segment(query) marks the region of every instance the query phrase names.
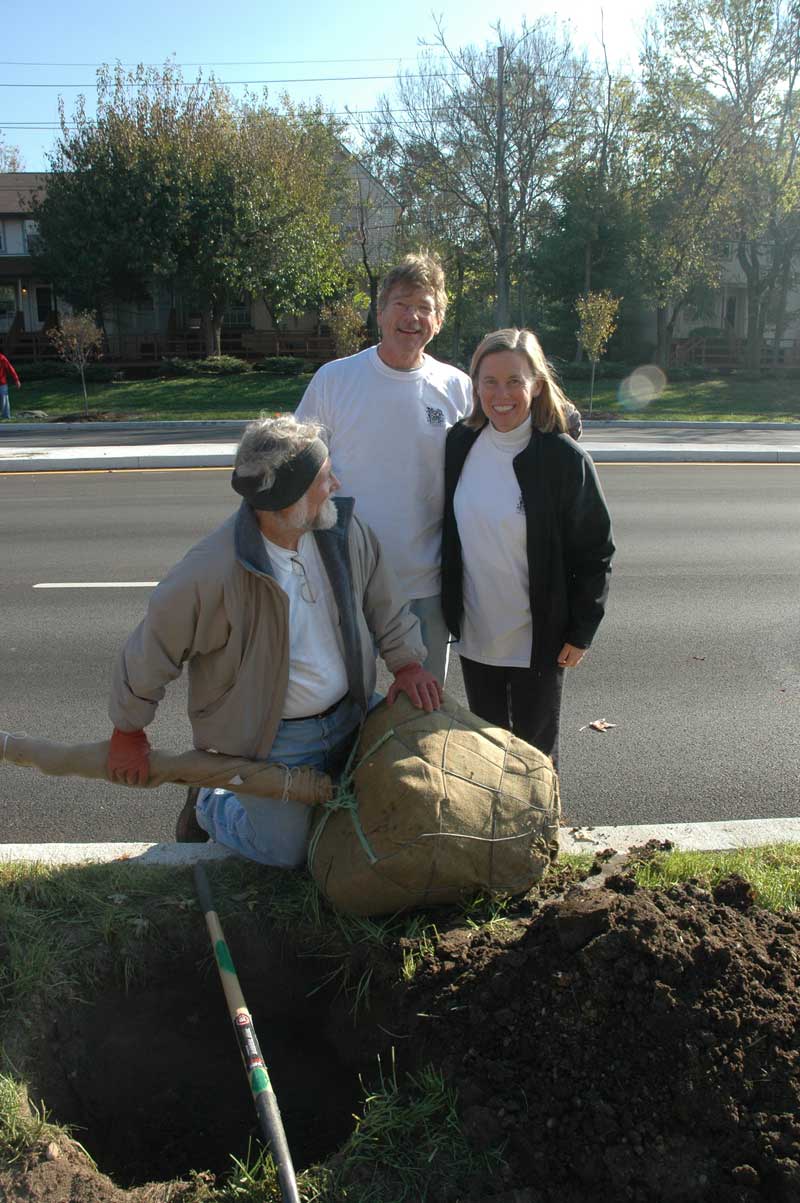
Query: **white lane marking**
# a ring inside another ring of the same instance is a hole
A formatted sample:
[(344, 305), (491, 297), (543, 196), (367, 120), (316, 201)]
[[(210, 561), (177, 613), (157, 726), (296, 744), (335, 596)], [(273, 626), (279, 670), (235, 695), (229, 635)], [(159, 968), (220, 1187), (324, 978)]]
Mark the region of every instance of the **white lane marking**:
[(160, 582), (156, 581), (133, 581), (129, 582), (121, 581), (109, 581), (105, 582), (46, 582), (34, 584), (32, 588), (37, 589), (107, 588), (153, 588)]

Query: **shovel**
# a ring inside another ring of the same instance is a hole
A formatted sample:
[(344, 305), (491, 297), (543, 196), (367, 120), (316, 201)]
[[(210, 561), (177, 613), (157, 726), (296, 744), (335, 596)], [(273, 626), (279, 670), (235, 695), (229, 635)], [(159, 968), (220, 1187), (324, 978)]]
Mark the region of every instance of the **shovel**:
[(194, 869), (195, 885), (212, 944), (222, 986), (256, 1110), (262, 1137), (271, 1151), (276, 1167), (283, 1203), (300, 1203), (295, 1173), (277, 1101), (260, 1048), (250, 1013), (247, 1007), (218, 915), (215, 909), (208, 880), (203, 865), (196, 863)]

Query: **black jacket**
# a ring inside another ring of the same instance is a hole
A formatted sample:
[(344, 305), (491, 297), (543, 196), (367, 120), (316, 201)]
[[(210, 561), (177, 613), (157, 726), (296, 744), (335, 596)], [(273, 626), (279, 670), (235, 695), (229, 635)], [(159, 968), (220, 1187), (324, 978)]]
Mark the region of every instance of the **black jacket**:
[[(521, 490), (527, 519), (527, 549), (533, 622), (532, 666), (553, 666), (565, 641), (581, 649), (589, 646), (603, 616), (614, 549), (610, 518), (591, 457), (566, 434), (544, 434), (534, 429), (530, 442), (512, 461)], [(445, 507), (442, 554), (442, 608), (450, 632), (459, 639), (463, 607), (463, 571), (461, 543), (454, 512), (454, 493), (467, 456), (481, 431), (466, 426), (462, 420), (447, 433), (445, 467)], [(502, 605), (502, 581), (498, 581), (498, 605)]]

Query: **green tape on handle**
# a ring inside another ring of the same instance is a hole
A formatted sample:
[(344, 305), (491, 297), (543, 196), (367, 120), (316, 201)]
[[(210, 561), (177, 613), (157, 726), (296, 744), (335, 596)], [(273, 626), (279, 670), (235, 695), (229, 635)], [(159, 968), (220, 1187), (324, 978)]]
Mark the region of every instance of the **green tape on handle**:
[(272, 1089), (269, 1077), (265, 1068), (258, 1067), (253, 1069), (250, 1075), (250, 1083), (251, 1091), (254, 1097), (265, 1091), (271, 1091)]
[(221, 939), (216, 941), (214, 948), (215, 957), (219, 968), (235, 976), (236, 972), (232, 957), (225, 941)]

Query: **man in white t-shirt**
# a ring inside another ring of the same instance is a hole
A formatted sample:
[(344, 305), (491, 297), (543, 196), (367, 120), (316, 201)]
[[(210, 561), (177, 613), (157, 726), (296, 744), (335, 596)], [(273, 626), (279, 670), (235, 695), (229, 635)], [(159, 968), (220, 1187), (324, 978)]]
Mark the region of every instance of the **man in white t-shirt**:
[[(287, 417), (250, 423), (236, 454), (232, 486), (243, 499), (238, 512), (193, 547), (152, 592), (146, 616), (126, 642), (115, 667), (109, 709), (114, 728), (107, 761), (110, 778), (143, 785), (149, 774), (149, 744), (144, 729), (152, 720), (167, 684), (188, 664), (190, 713), (195, 747), (290, 766), (308, 765), (332, 774), (340, 770), (361, 720), (373, 701), (376, 680), (375, 645), (394, 679), (386, 697), (390, 704), (401, 691), (418, 707), (430, 712), (441, 704), (441, 687), (422, 665), (425, 655), (418, 620), (412, 615), (372, 531), (354, 515), (352, 498), (331, 499), (339, 487), (319, 426)], [(260, 863), (291, 867), (304, 862), (312, 808), (293, 800), (256, 798), (223, 789), (191, 789), (175, 830), (179, 842), (213, 839)]]
[(447, 430), (471, 410), (471, 381), (465, 373), (425, 354), (425, 347), (442, 327), (447, 303), (442, 267), (436, 255), (422, 253), (408, 255), (385, 277), (378, 300), (379, 345), (325, 365), (315, 374), (297, 410), (298, 419), (318, 421), (326, 429), (333, 467), (345, 493), (355, 498), (358, 515), (374, 529), (422, 628), (422, 638), (428, 650), (426, 666), (440, 682), (446, 678), (448, 634), (440, 606), (440, 550), (444, 500), (444, 449)]

